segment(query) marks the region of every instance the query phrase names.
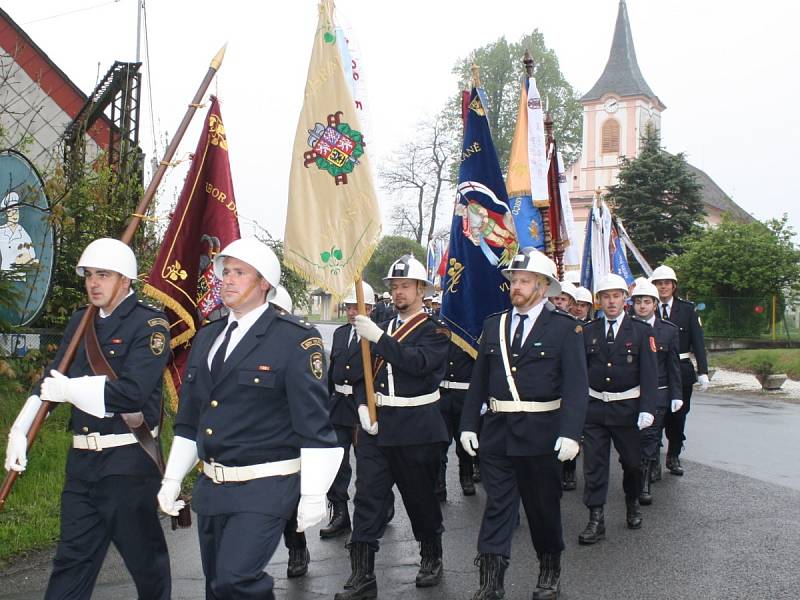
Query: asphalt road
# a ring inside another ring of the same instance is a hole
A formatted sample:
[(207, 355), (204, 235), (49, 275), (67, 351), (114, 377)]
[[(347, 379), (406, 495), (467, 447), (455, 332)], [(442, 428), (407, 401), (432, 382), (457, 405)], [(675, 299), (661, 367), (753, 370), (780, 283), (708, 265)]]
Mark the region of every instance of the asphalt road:
[[(626, 530), (620, 471), (613, 459), (611, 491), (606, 511), (607, 539), (592, 547), (579, 546), (576, 539), (588, 516), (578, 491), (564, 493), (563, 508), (566, 549), (563, 555), (562, 599), (796, 599), (800, 598), (800, 474), (796, 431), (800, 430), (800, 405), (756, 397), (726, 397), (696, 393), (689, 419), (688, 444), (684, 455), (685, 477), (666, 475), (654, 486), (654, 505), (643, 508), (645, 521), (641, 531)], [(448, 470), (448, 500), (445, 506), (445, 575), (440, 587), (418, 591), (413, 582), (418, 566), (418, 547), (398, 498), (397, 515), (384, 540), (375, 562), (380, 598), (416, 599), (469, 598), (477, 587), (478, 574), (473, 562), (484, 497), (481, 486), (472, 498), (461, 497), (455, 467)], [(267, 569), (275, 578), (278, 598), (296, 599), (331, 598), (349, 576), (349, 562), (343, 539), (321, 542), (314, 527), (308, 536), (312, 562), (308, 576), (291, 582), (285, 578), (286, 550), (280, 547)], [(194, 529), (168, 533), (176, 600), (204, 598), (204, 586)], [(50, 569), (48, 552), (0, 573), (0, 599), (15, 600), (41, 597)], [(509, 599), (529, 598), (536, 581), (537, 567), (524, 516), (516, 534), (505, 588)], [(98, 600), (121, 600), (136, 597), (133, 585), (117, 554), (110, 552), (93, 597)], [(456, 464), (451, 448), (451, 466)]]

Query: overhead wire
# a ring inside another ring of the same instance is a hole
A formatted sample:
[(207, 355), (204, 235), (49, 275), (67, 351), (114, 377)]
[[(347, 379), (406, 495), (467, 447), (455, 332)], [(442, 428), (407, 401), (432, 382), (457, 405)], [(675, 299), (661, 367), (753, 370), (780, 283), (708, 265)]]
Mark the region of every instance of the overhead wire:
[(120, 0), (110, 0), (110, 1), (61, 13), (56, 14), (36, 19), (22, 23), (22, 25), (28, 25), (45, 21), (86, 11), (92, 10), (120, 2)]

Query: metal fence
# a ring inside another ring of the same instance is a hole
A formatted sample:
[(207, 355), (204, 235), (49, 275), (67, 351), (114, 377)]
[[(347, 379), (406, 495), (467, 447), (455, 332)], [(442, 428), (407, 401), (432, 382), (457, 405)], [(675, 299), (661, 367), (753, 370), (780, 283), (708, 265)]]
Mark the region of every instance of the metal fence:
[(0, 357), (7, 358), (24, 358), (29, 356), (33, 351), (46, 356), (53, 356), (63, 336), (63, 332), (56, 330), (43, 330), (27, 329), (29, 330), (0, 333)]
[(765, 340), (800, 341), (800, 310), (795, 306), (787, 306), (783, 298), (776, 296), (754, 297), (700, 297), (690, 298), (695, 304), (703, 325), (706, 337), (747, 338)]

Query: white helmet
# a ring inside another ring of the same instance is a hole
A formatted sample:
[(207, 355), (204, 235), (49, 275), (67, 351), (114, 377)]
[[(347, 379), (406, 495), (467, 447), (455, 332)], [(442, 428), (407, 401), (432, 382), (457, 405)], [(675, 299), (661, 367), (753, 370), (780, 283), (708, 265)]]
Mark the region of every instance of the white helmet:
[(576, 289), (575, 298), (577, 302), (585, 302), (593, 305), (593, 298), (591, 292), (587, 288), (583, 287), (577, 287)]
[(120, 240), (109, 238), (100, 238), (90, 243), (84, 250), (76, 266), (76, 271), (79, 276), (84, 277), (84, 267), (114, 271), (133, 281), (137, 279), (137, 263), (136, 258), (131, 248)]
[(442, 302), (442, 297), (441, 293), (438, 293), (433, 296), (432, 303), (437, 304), (441, 304)]
[[(362, 280), (361, 283), (363, 292), (364, 304), (372, 306), (374, 303), (374, 290), (366, 281)], [(349, 290), (347, 295), (344, 297), (343, 302), (347, 304), (356, 304), (357, 302), (355, 284)]]
[(545, 276), (549, 280), (549, 285), (544, 295), (548, 297), (558, 296), (561, 292), (561, 286), (557, 278), (557, 269), (555, 263), (543, 253), (532, 248), (522, 250), (515, 257), (509, 267), (502, 270), (502, 273), (510, 282), (513, 271), (523, 271), (535, 273)]
[(564, 273), (564, 280), (571, 283), (576, 286), (580, 285), (581, 274), (580, 270), (571, 270)]
[(624, 278), (619, 275), (613, 273), (609, 273), (602, 279), (595, 292), (595, 296), (599, 297), (600, 292), (604, 291), (619, 290), (623, 291), (627, 296), (628, 292), (628, 286)]
[(561, 293), (568, 295), (577, 301), (577, 289), (575, 285), (569, 281), (564, 281), (560, 282), (561, 288)]
[(275, 294), (271, 301), (276, 306), (291, 314), (293, 307), (293, 303), (291, 297), (286, 289), (282, 286), (279, 285), (275, 287)]
[(636, 285), (631, 293), (631, 297), (640, 296), (648, 296), (653, 297), (657, 302), (659, 298), (658, 291), (654, 284), (643, 278), (640, 277), (641, 281), (637, 280)]
[(383, 300), (389, 300), (391, 299), (391, 295), (390, 294), (387, 290), (386, 292), (383, 292), (382, 297)]
[(218, 279), (222, 280), (224, 258), (229, 257), (239, 259), (253, 267), (272, 286), (266, 298), (271, 301), (275, 296), (275, 290), (280, 281), (281, 267), (277, 257), (271, 248), (264, 243), (254, 238), (241, 238), (230, 243), (214, 257), (214, 274)]
[(655, 269), (649, 279), (651, 283), (657, 280), (673, 280), (677, 285), (677, 279), (675, 271), (670, 267), (666, 265), (661, 265)]
[(403, 256), (392, 264), (389, 269), (387, 276), (383, 279), (383, 283), (388, 286), (393, 279), (413, 279), (425, 283), (426, 287), (424, 292), (427, 296), (432, 290), (432, 284), (427, 278), (427, 271), (420, 261), (415, 258), (410, 253)]

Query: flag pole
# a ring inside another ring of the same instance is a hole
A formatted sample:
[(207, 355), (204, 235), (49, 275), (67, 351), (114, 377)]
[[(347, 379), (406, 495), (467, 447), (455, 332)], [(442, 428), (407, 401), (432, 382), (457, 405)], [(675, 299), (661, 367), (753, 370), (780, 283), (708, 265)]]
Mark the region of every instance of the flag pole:
[[(369, 347), (369, 341), (361, 336), (360, 343), (367, 404), (371, 423), (377, 422), (377, 416), (371, 358)], [(359, 276), (355, 281), (356, 300), (359, 314), (366, 316), (365, 301), (363, 291), (362, 280)]]
[[(201, 83), (160, 163), (120, 239), (124, 243), (130, 245), (138, 227), (174, 155), (181, 140), (215, 75), (222, 63), (226, 48), (226, 44), (217, 53), (212, 60), (205, 76)], [(87, 325), (95, 316), (97, 309), (90, 304), (81, 319), (57, 368), (60, 373), (66, 373), (72, 362)], [(43, 401), (29, 429), (27, 436), (27, 448), (30, 449), (54, 403), (47, 401)], [(7, 497), (9, 496), (20, 473), (12, 470), (7, 472), (0, 488), (0, 512), (4, 508)]]

